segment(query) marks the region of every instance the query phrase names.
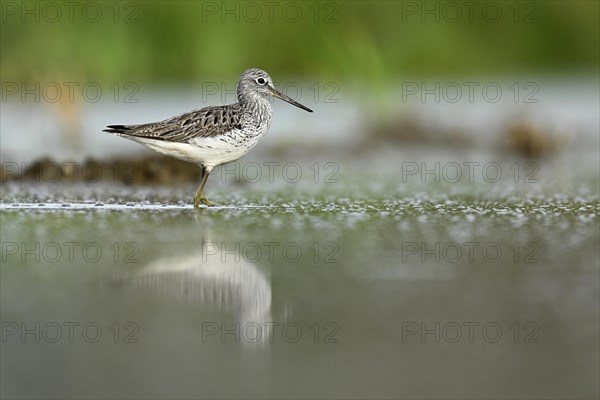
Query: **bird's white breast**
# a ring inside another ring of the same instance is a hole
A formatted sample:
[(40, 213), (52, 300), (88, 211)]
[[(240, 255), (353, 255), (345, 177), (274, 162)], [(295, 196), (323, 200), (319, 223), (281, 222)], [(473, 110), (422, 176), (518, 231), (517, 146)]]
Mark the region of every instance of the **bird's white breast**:
[(227, 134), (213, 137), (200, 137), (192, 139), (187, 143), (175, 142), (136, 137), (128, 137), (159, 153), (190, 162), (203, 165), (210, 169), (220, 165), (235, 161), (242, 157), (253, 147), (254, 147), (267, 131), (268, 127), (266, 129), (256, 130), (249, 135), (238, 130), (228, 132)]

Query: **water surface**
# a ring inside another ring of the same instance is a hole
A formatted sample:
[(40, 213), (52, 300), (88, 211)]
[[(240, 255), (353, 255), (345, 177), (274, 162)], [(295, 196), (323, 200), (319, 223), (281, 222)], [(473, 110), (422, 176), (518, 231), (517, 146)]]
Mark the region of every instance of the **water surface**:
[(215, 188), (217, 198), (230, 202), (222, 207), (194, 211), (189, 203), (189, 187), (180, 191), (103, 187), (96, 198), (86, 189), (55, 190), (49, 187), (36, 194), (19, 189), (6, 184), (2, 206), (2, 393), (4, 397), (119, 398), (130, 397), (227, 398), (336, 397), (460, 397), (483, 398), (512, 397), (595, 397), (598, 393), (598, 201), (591, 196), (527, 195), (492, 198), (437, 193), (369, 200), (344, 198), (336, 194), (302, 191), (262, 193), (245, 188), (226, 195)]

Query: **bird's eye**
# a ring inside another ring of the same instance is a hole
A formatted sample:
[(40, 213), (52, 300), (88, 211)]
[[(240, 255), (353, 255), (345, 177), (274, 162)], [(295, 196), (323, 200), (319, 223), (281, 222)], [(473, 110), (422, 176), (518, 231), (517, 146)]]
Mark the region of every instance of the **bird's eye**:
[(267, 81), (263, 78), (260, 78), (256, 79), (256, 82), (261, 85), (264, 85), (266, 82)]

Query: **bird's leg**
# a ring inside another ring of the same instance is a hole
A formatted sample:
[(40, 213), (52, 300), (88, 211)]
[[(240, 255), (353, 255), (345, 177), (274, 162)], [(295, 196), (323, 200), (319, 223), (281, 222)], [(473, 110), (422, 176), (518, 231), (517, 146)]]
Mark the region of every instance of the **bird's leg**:
[(215, 205), (207, 199), (203, 193), (203, 189), (210, 173), (210, 169), (202, 165), (202, 176), (200, 184), (194, 198), (194, 207), (199, 209), (199, 204), (200, 202), (205, 205), (209, 207)]

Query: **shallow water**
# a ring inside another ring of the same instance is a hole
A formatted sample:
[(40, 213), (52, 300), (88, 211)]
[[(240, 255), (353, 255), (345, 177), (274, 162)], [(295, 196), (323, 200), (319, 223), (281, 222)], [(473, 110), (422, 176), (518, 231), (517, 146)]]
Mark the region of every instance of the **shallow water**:
[(598, 199), (593, 186), (563, 194), (549, 187), (456, 185), (449, 190), (409, 182), (400, 186), (372, 177), (360, 190), (350, 191), (351, 185), (315, 188), (314, 182), (296, 186), (266, 183), (248, 187), (215, 183), (209, 191), (223, 206), (194, 211), (189, 203), (194, 187), (167, 188), (108, 185), (48, 185), (4, 184), (0, 206), (2, 242), (2, 397), (120, 398), (129, 397), (268, 397), (362, 397), (583, 398), (598, 396), (599, 350)]
[[(599, 398), (600, 261), (597, 78), (587, 90), (544, 86), (534, 110), (510, 103), (499, 110), (495, 104), (406, 104), (400, 108), (424, 124), (431, 143), (373, 141), (357, 107), (319, 104), (314, 115), (328, 115), (299, 124), (295, 110), (278, 108), (272, 134), (239, 163), (212, 173), (205, 194), (219, 206), (195, 211), (190, 204), (196, 188), (193, 183), (166, 186), (122, 185), (108, 175), (94, 183), (53, 182), (53, 175), (0, 184), (1, 253), (1, 394), (3, 398), (503, 398)], [(2, 119), (3, 161), (7, 168), (26, 167), (37, 157), (49, 155), (58, 162), (142, 151), (140, 146), (98, 132), (109, 123), (173, 115), (198, 104), (193, 95), (178, 104), (179, 94), (125, 107), (116, 104), (91, 107), (79, 148), (71, 148), (58, 138), (60, 126), (35, 117), (25, 129), (12, 123), (31, 109), (19, 104)], [(522, 111), (566, 140), (563, 148), (534, 160), (521, 159), (502, 144), (504, 130)], [(465, 141), (448, 141), (457, 131)]]

